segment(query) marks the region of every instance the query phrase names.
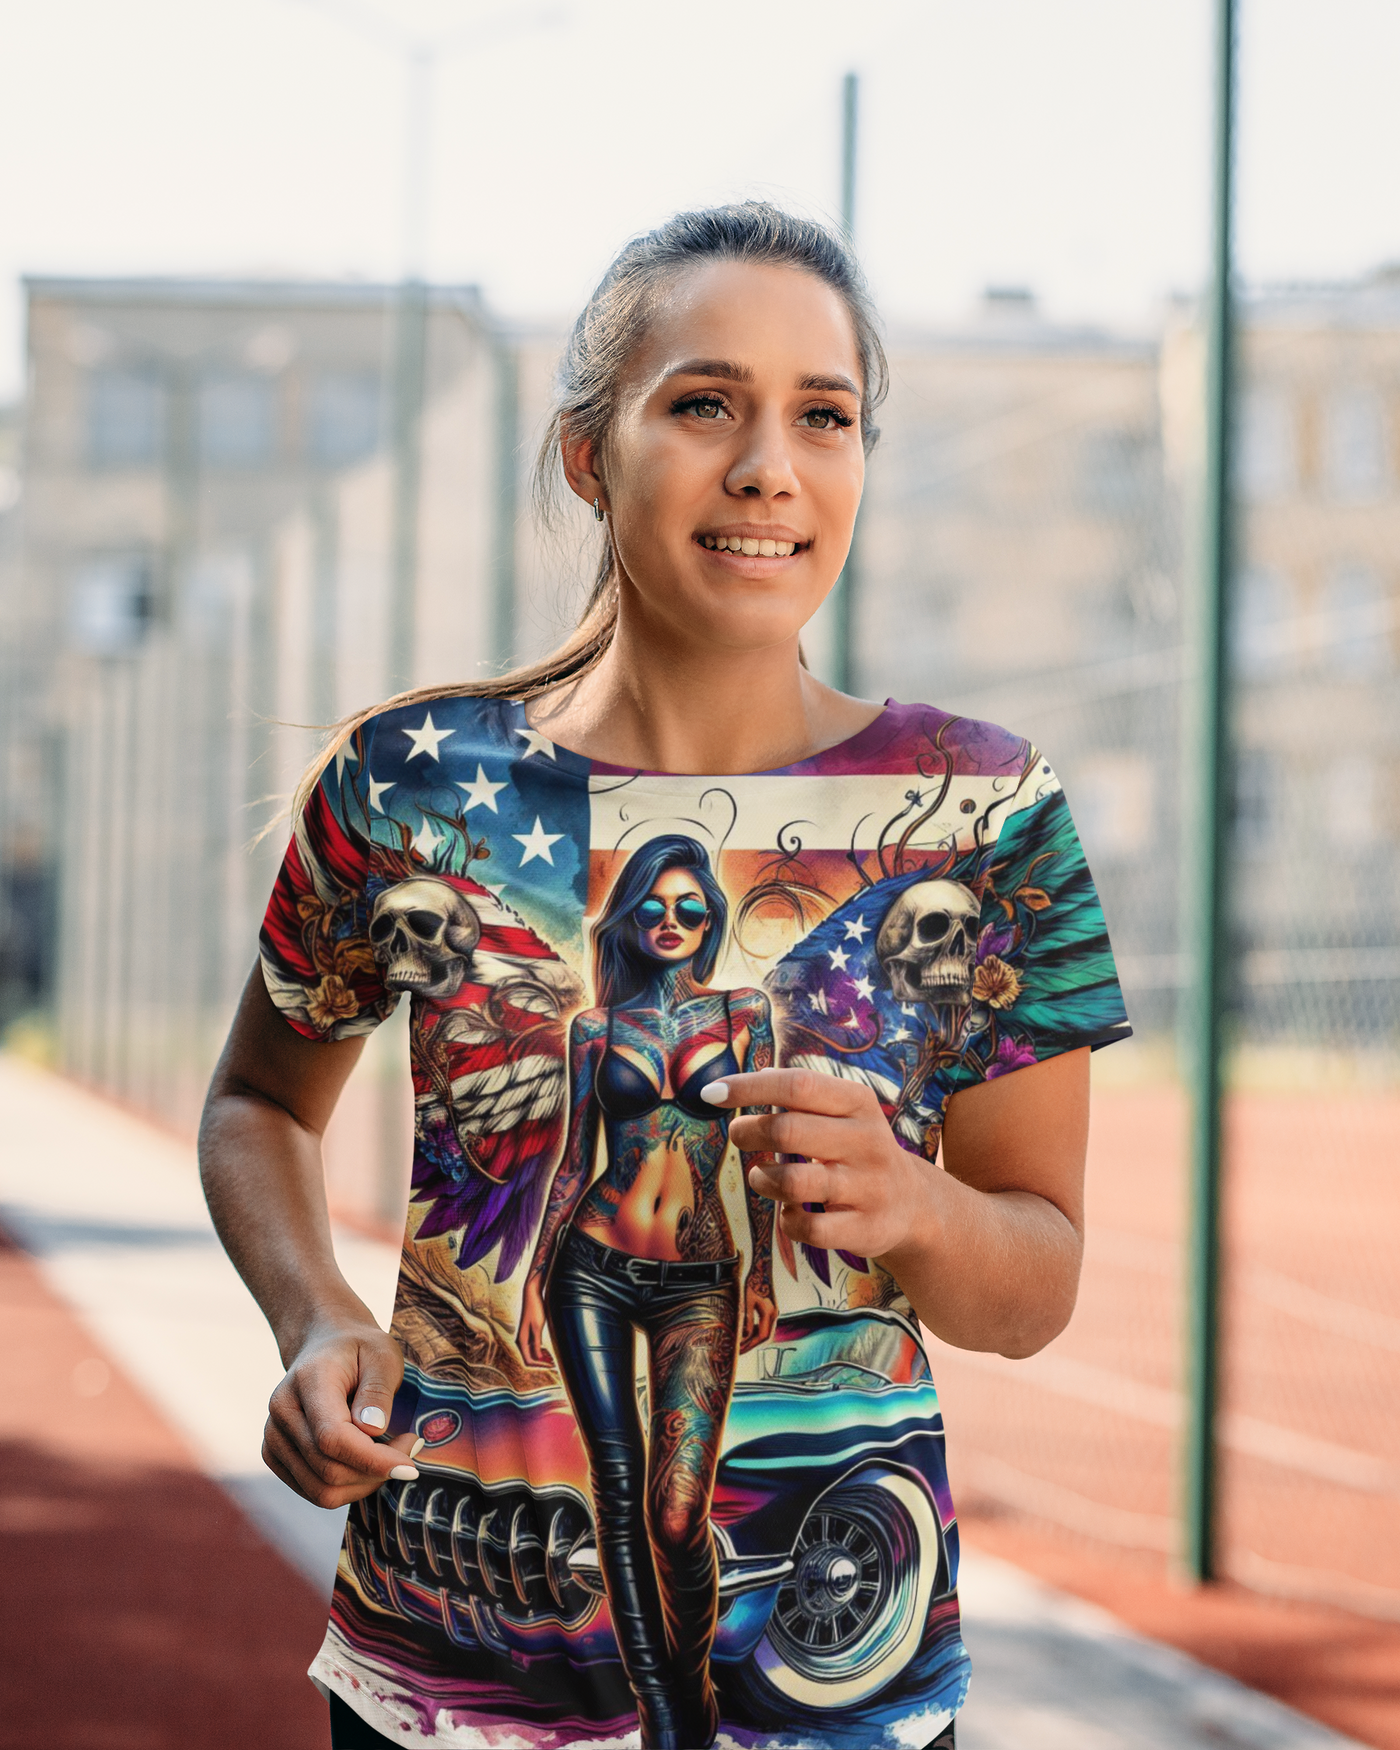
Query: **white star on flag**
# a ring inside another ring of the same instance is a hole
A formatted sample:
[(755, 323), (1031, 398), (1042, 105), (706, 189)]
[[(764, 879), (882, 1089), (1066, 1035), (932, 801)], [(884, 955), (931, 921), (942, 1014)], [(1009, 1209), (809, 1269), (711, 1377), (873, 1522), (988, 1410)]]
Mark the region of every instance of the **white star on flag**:
[(424, 861), (431, 861), (434, 853), (439, 844), (443, 842), (441, 836), (435, 833), (429, 821), (424, 819), (421, 828), (411, 841), (412, 847)]
[(904, 1015), (912, 1017), (916, 1015), (917, 1011), (915, 1006), (910, 1004), (901, 1004), (901, 1011)]
[(417, 729), (404, 728), (401, 732), (410, 737), (413, 743), (412, 751), (405, 757), (410, 760), (425, 752), (436, 761), (440, 758), (438, 750), (441, 741), (455, 733), (449, 729), (439, 730), (435, 728), (430, 712), (426, 712), (423, 724)]
[(910, 1039), (911, 1035), (908, 1029), (901, 1026), (891, 1035), (892, 1042), (904, 1042)]
[(482, 883), (486, 890), (499, 899), (505, 888), (505, 884)]
[(854, 980), (854, 987), (858, 996), (868, 1000), (873, 1000), (873, 985), (867, 977), (862, 977)]
[(845, 971), (848, 965), (848, 956), (842, 948), (839, 947), (833, 950), (828, 950), (829, 958), (833, 969)]
[(842, 1024), (849, 1029), (855, 1030), (860, 1028), (861, 1022), (853, 1009), (847, 1015)]
[(500, 812), (495, 798), (500, 791), (508, 787), (507, 782), (495, 783), (489, 781), (481, 764), (478, 762), (476, 777), (472, 783), (458, 781), (457, 786), (465, 791), (467, 796), (465, 811), (469, 811), (480, 805), (485, 805), (493, 812)]
[(380, 813), (384, 812), (381, 799), (384, 794), (396, 786), (393, 782), (377, 782), (369, 773), (368, 780), (370, 805), (373, 810)]
[(868, 932), (868, 927), (863, 917), (858, 915), (854, 920), (845, 922), (845, 939), (851, 939), (863, 944), (864, 935)]
[(528, 834), (511, 834), (524, 848), (521, 860), (521, 867), (536, 858), (541, 858), (553, 866), (553, 859), (550, 847), (565, 835), (547, 833), (543, 830), (540, 818), (537, 814), (532, 831)]
[(339, 782), (343, 774), (346, 763), (358, 764), (358, 756), (348, 739), (336, 750), (335, 757), (336, 777)]
[(555, 744), (541, 733), (528, 727), (524, 727), (515, 731), (529, 744), (523, 757), (528, 757), (542, 753), (551, 759), (556, 759)]
[(809, 1000), (811, 1007), (816, 1011), (824, 1015), (829, 1013), (828, 999), (825, 990), (819, 989), (810, 995)]

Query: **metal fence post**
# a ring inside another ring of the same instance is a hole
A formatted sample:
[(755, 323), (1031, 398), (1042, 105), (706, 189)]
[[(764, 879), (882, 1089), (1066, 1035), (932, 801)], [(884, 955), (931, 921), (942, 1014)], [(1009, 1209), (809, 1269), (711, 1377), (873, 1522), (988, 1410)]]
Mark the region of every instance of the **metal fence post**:
[(1189, 1065), (1192, 1101), (1188, 1396), (1188, 1419), (1185, 1461), (1185, 1559), (1191, 1577), (1204, 1584), (1217, 1576), (1217, 1412), (1218, 1404), (1222, 1052), (1229, 941), (1227, 874), (1233, 783), (1230, 732), (1231, 460), (1233, 131), (1235, 90), (1235, 0), (1216, 0), (1216, 108), (1214, 154), (1213, 266), (1208, 298), (1207, 427), (1198, 641), (1199, 657), (1196, 765), (1198, 841), (1192, 914), (1192, 984), (1188, 994), (1194, 1050)]
[[(857, 536), (854, 532), (845, 565), (833, 588), (831, 602), (831, 682), (841, 692), (852, 692), (855, 682), (854, 639), (855, 600), (858, 584)], [(848, 243), (853, 243), (855, 230), (858, 103), (859, 80), (856, 73), (848, 71), (843, 80), (842, 114), (841, 219), (843, 233)]]
[(496, 388), (496, 485), (492, 547), (492, 589), (490, 655), (495, 670), (508, 669), (516, 659), (517, 614), (516, 609), (517, 574), (516, 547), (518, 507), (519, 389), (519, 367), (516, 348), (509, 336), (497, 333), (493, 341)]

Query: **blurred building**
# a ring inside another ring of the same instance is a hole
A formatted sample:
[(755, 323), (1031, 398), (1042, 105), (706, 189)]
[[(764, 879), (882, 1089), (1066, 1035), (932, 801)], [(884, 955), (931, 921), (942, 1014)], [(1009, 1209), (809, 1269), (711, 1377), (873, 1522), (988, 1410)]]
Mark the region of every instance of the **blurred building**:
[(1164, 463), (1159, 344), (1049, 323), (1025, 291), (990, 292), (977, 319), (951, 334), (896, 337), (891, 347), (891, 390), (861, 512), (859, 670), (867, 688), (992, 719), (1034, 739), (1056, 765), (1087, 844), (1134, 1000), (1135, 1024), (1150, 1033), (1170, 1028), (1176, 948), (1179, 703), (1182, 631), (1182, 501)]
[(1253, 1040), (1400, 1046), (1400, 485), (1400, 271), (1353, 284), (1279, 289), (1248, 300), (1243, 340), (1237, 458), (1239, 516), (1237, 626), (1239, 784), (1235, 885), (1245, 1024)]
[[(469, 676), (551, 647), (571, 618), (594, 551), (586, 511), (549, 542), (526, 515), (527, 474), (560, 335), (504, 336), (472, 289), (37, 280), (29, 282), (29, 385), (22, 432), (0, 420), (0, 646), (4, 661), (0, 775), (0, 986), (7, 1015), (47, 1004), (66, 1067), (182, 1124), (190, 1122), (246, 969), (283, 834), (250, 844), (294, 783), (321, 725), (407, 685)], [(1189, 309), (1172, 312), (1161, 335), (1128, 339), (1047, 322), (1027, 293), (1002, 289), (958, 331), (894, 337), (891, 388), (861, 520), (856, 654), (860, 688), (994, 718), (1040, 743), (1062, 776), (1101, 889), (1139, 1034), (1170, 1040), (1183, 973), (1177, 892), (1191, 845), (1182, 774), (1196, 542), (1191, 497), (1201, 464), (1202, 346)], [(1396, 596), (1400, 575), (1400, 283), (1384, 280), (1249, 298), (1244, 309), (1240, 419), (1238, 911), (1241, 1025), (1259, 1043), (1395, 1045), (1400, 938)], [(398, 1093), (344, 1122), (366, 1202), (403, 1119)]]
[(279, 720), (313, 725), (428, 674), (458, 674), (494, 657), (498, 509), (514, 486), (498, 477), (503, 422), (513, 418), (513, 375), (474, 289), (166, 281), (31, 280), (28, 284), (28, 394), (24, 420), (19, 555), (4, 596), (5, 762), (0, 805), (9, 1005), (39, 989), (55, 1012), (61, 1060), (69, 1069), (181, 1124), (191, 1121), (228, 1015), (251, 962), (256, 925), (279, 846), (249, 852), (271, 797), (295, 776), (271, 759)]

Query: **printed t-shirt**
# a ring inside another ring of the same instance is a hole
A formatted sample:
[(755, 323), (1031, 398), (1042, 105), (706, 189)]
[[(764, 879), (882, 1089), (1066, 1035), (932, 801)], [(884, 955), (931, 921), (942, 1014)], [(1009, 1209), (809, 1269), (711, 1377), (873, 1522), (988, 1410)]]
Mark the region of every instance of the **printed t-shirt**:
[[(894, 1277), (868, 1257), (791, 1242), (746, 1179), (724, 1114), (699, 1099), (706, 1080), (777, 1063), (872, 1089), (898, 1143), (935, 1172), (945, 1103), (961, 1088), (1130, 1033), (1099, 902), (1058, 781), (1033, 745), (992, 725), (892, 701), (864, 731), (810, 759), (765, 774), (701, 777), (646, 773), (585, 760), (529, 726), (521, 703), (443, 696), (371, 717), (336, 755), (301, 815), (266, 914), (261, 961), (271, 998), (296, 1031), (318, 1041), (368, 1034), (408, 992), (415, 1126), (412, 1184), (392, 1329), (406, 1362), (389, 1429), (421, 1438), (417, 1481), (387, 1484), (350, 1510), (326, 1636), (310, 1674), (396, 1743), (551, 1750), (638, 1743), (637, 1680), (697, 1706), (708, 1676), (723, 1745), (859, 1750), (929, 1741), (960, 1709), (969, 1675), (957, 1604), (958, 1532), (946, 1476), (943, 1421), (916, 1315)], [(521, 1349), (530, 1278), (541, 1286), (543, 1353)], [(619, 1631), (639, 1597), (643, 1626)]]

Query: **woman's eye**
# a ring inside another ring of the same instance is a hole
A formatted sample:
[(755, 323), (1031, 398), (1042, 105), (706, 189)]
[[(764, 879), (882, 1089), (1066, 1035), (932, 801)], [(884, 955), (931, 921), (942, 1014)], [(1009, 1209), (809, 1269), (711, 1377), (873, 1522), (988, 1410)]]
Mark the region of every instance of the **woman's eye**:
[(700, 398), (689, 403), (689, 410), (702, 419), (715, 420), (721, 417), (724, 412), (723, 404), (719, 400), (712, 398)]
[(808, 424), (809, 428), (827, 430), (836, 427), (849, 427), (852, 423), (851, 419), (833, 407), (819, 407), (807, 410), (801, 417), (802, 421)]

